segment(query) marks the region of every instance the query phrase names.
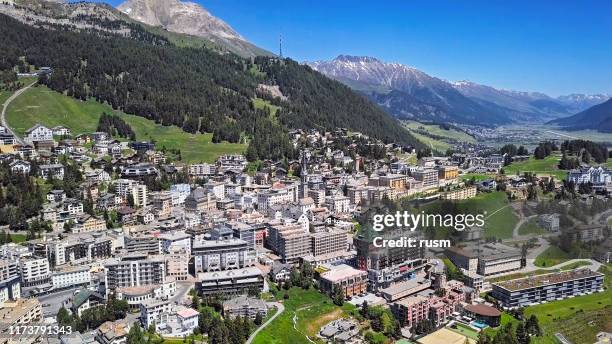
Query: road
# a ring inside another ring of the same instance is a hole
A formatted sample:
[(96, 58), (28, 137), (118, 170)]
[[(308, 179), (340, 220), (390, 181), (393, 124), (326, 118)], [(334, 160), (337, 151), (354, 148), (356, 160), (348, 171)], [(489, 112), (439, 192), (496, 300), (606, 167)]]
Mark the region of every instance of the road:
[(284, 304), (282, 304), (278, 302), (270, 302), (267, 304), (271, 307), (276, 307), (277, 309), (276, 313), (269, 319), (251, 334), (246, 342), (246, 344), (251, 344), (254, 339), (261, 330), (262, 330), (277, 318), (285, 309), (283, 305)]
[(0, 124), (4, 127), (14, 136), (16, 140), (19, 144), (24, 145), (25, 143), (9, 126), (6, 120), (6, 111), (11, 102), (28, 89), (39, 81), (34, 81), (34, 82), (20, 89), (15, 92), (4, 102), (1, 114), (0, 115)]

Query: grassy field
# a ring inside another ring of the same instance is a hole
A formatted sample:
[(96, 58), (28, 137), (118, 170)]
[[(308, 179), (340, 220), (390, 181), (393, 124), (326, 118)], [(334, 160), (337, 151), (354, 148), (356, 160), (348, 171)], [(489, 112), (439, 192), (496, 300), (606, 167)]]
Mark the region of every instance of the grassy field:
[[(482, 193), (473, 198), (456, 202), (458, 212), (462, 214), (485, 214), (485, 220), (484, 228), (486, 237), (492, 237), (504, 239), (512, 237), (514, 225), (518, 222), (518, 217), (510, 206), (505, 192), (493, 192), (489, 193)], [(428, 205), (424, 206), (424, 211), (428, 213), (437, 214), (444, 214), (441, 208), (441, 202), (435, 202)]]
[(540, 226), (538, 222), (537, 218), (532, 218), (519, 227), (519, 235), (532, 234), (543, 234), (547, 232), (546, 230), (541, 227)]
[(102, 113), (113, 113), (122, 117), (128, 122), (136, 134), (138, 140), (156, 141), (157, 148), (180, 149), (182, 157), (184, 162), (212, 162), (219, 156), (225, 154), (235, 154), (244, 152), (246, 145), (226, 143), (212, 144), (212, 134), (189, 134), (174, 126), (163, 126), (145, 118), (114, 111), (107, 105), (92, 100), (80, 101), (53, 91), (43, 86), (30, 89), (12, 102), (7, 112), (7, 119), (10, 125), (18, 134), (22, 134), (36, 123), (40, 123), (52, 127), (58, 125), (63, 125), (71, 128), (74, 134), (87, 133), (95, 131), (100, 117)]
[(511, 207), (504, 192), (494, 192), (481, 194), (471, 199), (461, 201), (459, 207), (464, 213), (485, 213), (485, 235), (488, 237), (493, 237), (505, 239), (512, 237), (513, 228), (518, 221), (518, 218)]
[(253, 104), (256, 109), (262, 109), (266, 108), (266, 107), (270, 109), (270, 116), (275, 117), (277, 112), (280, 108), (281, 107), (272, 104), (267, 100), (266, 100), (259, 98), (254, 98), (253, 100)]
[(417, 139), (436, 151), (443, 152), (452, 147), (452, 142), (463, 142), (474, 143), (476, 142), (475, 138), (464, 132), (454, 129), (446, 130), (439, 126), (439, 125), (425, 124), (413, 121), (403, 121), (404, 127), (408, 129)]
[(548, 267), (556, 265), (564, 262), (569, 260), (569, 254), (559, 248), (555, 246), (550, 246), (546, 250), (536, 257), (534, 264), (540, 267)]
[(525, 161), (517, 162), (511, 164), (503, 168), (506, 175), (521, 175), (525, 172), (529, 172), (539, 174), (552, 175), (561, 180), (565, 179), (566, 175), (566, 171), (558, 169), (558, 164), (562, 156), (554, 154), (540, 160), (537, 160), (532, 157)]
[[(302, 343), (307, 344), (311, 342), (305, 336), (309, 336), (312, 340), (316, 340), (316, 335), (322, 326), (335, 319), (348, 316), (348, 312), (356, 308), (353, 305), (346, 303), (341, 307), (334, 305), (331, 299), (325, 295), (314, 289), (305, 290), (295, 287), (287, 291), (289, 299), (283, 300), (284, 290), (278, 292), (278, 300), (284, 303), (285, 311), (268, 326), (259, 333), (253, 342), (257, 344), (284, 343)], [(294, 316), (297, 316), (295, 329), (293, 322)]]

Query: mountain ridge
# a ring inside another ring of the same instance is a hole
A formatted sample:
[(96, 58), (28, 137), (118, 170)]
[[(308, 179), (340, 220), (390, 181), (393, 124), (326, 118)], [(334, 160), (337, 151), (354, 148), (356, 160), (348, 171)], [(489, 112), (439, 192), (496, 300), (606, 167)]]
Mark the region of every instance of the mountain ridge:
[(554, 98), (540, 92), (529, 92), (499, 89), (467, 80), (452, 82), (430, 75), (415, 68), (398, 63), (384, 62), (374, 57), (363, 56), (340, 55), (329, 61), (304, 62), (314, 69), (347, 85), (352, 88), (365, 94), (396, 117), (431, 121), (442, 120), (468, 124), (496, 125), (510, 123), (542, 123), (562, 117), (570, 116), (609, 99), (607, 95), (588, 95), (576, 94)]

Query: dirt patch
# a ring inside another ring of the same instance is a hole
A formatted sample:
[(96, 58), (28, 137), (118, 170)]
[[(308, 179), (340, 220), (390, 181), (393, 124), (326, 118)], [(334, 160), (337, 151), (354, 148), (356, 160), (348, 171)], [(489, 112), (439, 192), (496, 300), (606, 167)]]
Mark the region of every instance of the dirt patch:
[(341, 318), (343, 313), (342, 309), (339, 308), (329, 313), (324, 314), (316, 318), (309, 322), (306, 328), (308, 335), (316, 335), (319, 331), (321, 327), (330, 322), (337, 319)]

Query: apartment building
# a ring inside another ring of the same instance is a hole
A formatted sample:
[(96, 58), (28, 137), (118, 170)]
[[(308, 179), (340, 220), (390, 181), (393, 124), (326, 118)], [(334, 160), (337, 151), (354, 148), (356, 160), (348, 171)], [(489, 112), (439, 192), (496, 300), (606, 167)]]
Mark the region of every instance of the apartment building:
[(223, 302), (223, 314), (225, 317), (234, 318), (239, 317), (254, 320), (259, 313), (264, 318), (267, 314), (268, 308), (266, 303), (263, 299), (249, 297), (245, 295), (242, 295)]
[(255, 265), (256, 255), (255, 251), (250, 250), (246, 241), (232, 237), (223, 239), (211, 240), (198, 240), (194, 241), (192, 249), (192, 254), (194, 258), (194, 265), (196, 273), (201, 272), (217, 271), (242, 268)]
[(443, 166), (439, 166), (438, 169), (438, 179), (441, 180), (452, 180), (457, 179), (459, 174), (459, 170), (457, 166), (447, 165)]
[(468, 187), (464, 187), (457, 189), (440, 193), (440, 199), (447, 200), (462, 200), (471, 198), (476, 196), (477, 192), (477, 186), (470, 186)]
[(492, 296), (500, 301), (504, 307), (509, 308), (522, 307), (538, 303), (564, 299), (570, 297), (598, 292), (603, 290), (604, 274), (593, 271), (587, 268), (579, 269), (534, 276), (495, 283), (492, 284)]
[(348, 248), (348, 236), (346, 231), (338, 229), (332, 229), (324, 231), (311, 234), (311, 254), (316, 257), (336, 252), (342, 251), (346, 251)]
[(111, 258), (104, 264), (105, 278), (105, 284), (108, 292), (109, 291), (122, 287), (145, 286), (147, 285), (162, 284), (166, 279), (166, 261), (161, 257), (151, 257), (145, 254), (131, 254), (118, 258)]
[(425, 189), (434, 187), (438, 187), (439, 182), (438, 177), (438, 171), (431, 169), (426, 169), (420, 168), (412, 172), (412, 176), (418, 181), (422, 183), (422, 187)]
[(50, 281), (51, 275), (48, 258), (38, 257), (28, 257), (20, 260), (19, 259), (20, 271), (22, 279), (22, 285), (25, 287), (38, 286), (36, 285), (48, 284)]
[(202, 164), (193, 164), (189, 165), (189, 169), (188, 172), (190, 176), (197, 177), (205, 177), (210, 176), (216, 174), (218, 168), (214, 165), (209, 164), (205, 163), (200, 163)]
[(2, 304), (2, 308), (0, 308), (0, 319), (4, 319), (0, 324), (0, 334), (6, 336), (11, 328), (37, 322), (42, 321), (43, 317), (41, 303), (35, 298), (31, 298), (29, 299), (20, 299), (13, 301), (7, 301)]
[(281, 257), (284, 263), (296, 263), (301, 258), (311, 254), (311, 244), (310, 233), (304, 231), (301, 225), (289, 224), (291, 225), (273, 225), (268, 228), (267, 242), (269, 247)]
[(256, 267), (252, 266), (235, 270), (230, 270), (209, 272), (197, 273), (196, 289), (199, 295), (212, 295), (216, 294), (229, 295), (235, 295), (246, 294), (251, 289), (256, 289), (261, 290), (264, 286), (264, 277), (261, 271)]
[(325, 198), (325, 204), (332, 214), (342, 214), (350, 212), (350, 198), (340, 195), (332, 195)]

